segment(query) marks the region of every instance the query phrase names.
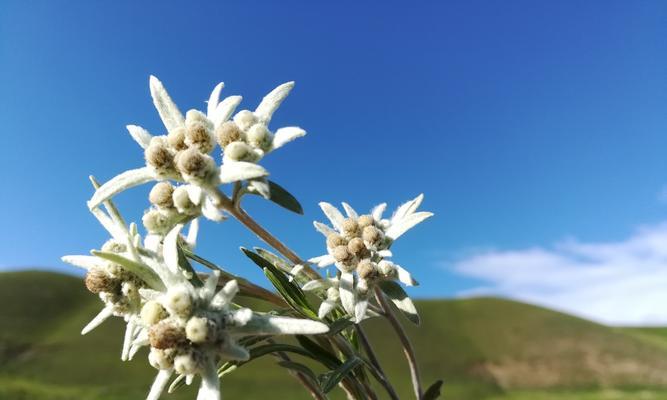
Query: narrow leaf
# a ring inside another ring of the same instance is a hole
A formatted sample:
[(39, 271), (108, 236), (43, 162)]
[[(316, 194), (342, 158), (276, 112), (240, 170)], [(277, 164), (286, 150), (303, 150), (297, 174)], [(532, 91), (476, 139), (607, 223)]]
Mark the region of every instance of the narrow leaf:
[(416, 325), (420, 325), (420, 318), (416, 309), (412, 301), (407, 294), (399, 284), (393, 281), (380, 281), (379, 284), (381, 289), (393, 303), (403, 314), (407, 318)]
[(330, 391), (354, 369), (358, 366), (364, 362), (356, 356), (349, 359), (344, 363), (340, 366), (334, 370), (326, 373), (320, 376), (321, 387), (324, 392), (327, 393)]
[(129, 259), (115, 253), (93, 250), (91, 253), (96, 256), (118, 264), (136, 275), (145, 282), (152, 288), (158, 290), (163, 290), (165, 289), (164, 285), (156, 273), (146, 265)]
[(422, 400), (435, 400), (440, 397), (441, 393), (441, 388), (443, 384), (443, 380), (438, 380), (432, 384), (424, 393), (422, 397)]
[(303, 215), (303, 209), (301, 205), (295, 197), (281, 186), (274, 182), (269, 180), (268, 182), (270, 190), (270, 197), (268, 199), (286, 209), (298, 214)]

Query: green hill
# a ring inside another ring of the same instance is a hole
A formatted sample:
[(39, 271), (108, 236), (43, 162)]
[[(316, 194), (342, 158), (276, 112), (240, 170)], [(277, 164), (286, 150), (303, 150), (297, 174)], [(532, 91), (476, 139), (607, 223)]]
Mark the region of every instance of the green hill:
[[(516, 302), (492, 298), (420, 301), (417, 305), (424, 321), (421, 327), (408, 329), (416, 347), (425, 383), (441, 378), (445, 379), (445, 399), (464, 399), (667, 399), (667, 329), (623, 329), (611, 328), (550, 310)], [(80, 336), (79, 331), (100, 308), (100, 302), (86, 291), (78, 278), (49, 272), (7, 272), (0, 275), (0, 399), (142, 399), (156, 373), (145, 361), (145, 352), (138, 355), (134, 361), (123, 363), (119, 359), (122, 325), (118, 320), (109, 321), (87, 336)], [(309, 399), (298, 384), (269, 357), (249, 364), (225, 377), (222, 388), (227, 398), (257, 399), (272, 398)], [(395, 336), (380, 320), (367, 322), (367, 328), (388, 374), (392, 377), (402, 398), (410, 398), (411, 391), (406, 368)], [(194, 399), (193, 390), (188, 388), (164, 398), (171, 399)]]

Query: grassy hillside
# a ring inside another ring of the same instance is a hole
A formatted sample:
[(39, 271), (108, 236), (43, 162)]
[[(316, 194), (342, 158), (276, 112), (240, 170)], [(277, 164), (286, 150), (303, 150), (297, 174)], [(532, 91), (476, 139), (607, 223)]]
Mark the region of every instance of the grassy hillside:
[[(447, 399), (513, 399), (517, 400), (622, 399), (628, 398), (667, 399), (661, 388), (667, 388), (667, 329), (614, 329), (546, 309), (515, 302), (490, 298), (421, 302), (417, 305), (425, 323), (419, 328), (407, 328), (414, 341), (426, 384), (443, 377), (446, 381), (445, 392)], [(122, 363), (119, 358), (123, 325), (117, 320), (109, 321), (89, 335), (81, 336), (77, 333), (100, 308), (100, 302), (86, 291), (78, 278), (48, 272), (13, 272), (0, 275), (0, 399), (118, 399), (143, 398), (156, 372), (147, 364), (144, 351), (131, 362)], [(254, 399), (269, 398), (279, 393), (281, 398), (304, 399), (309, 398), (284, 370), (274, 366), (271, 357), (250, 364), (227, 376), (223, 383), (223, 392), (230, 398)], [(369, 321), (367, 328), (388, 374), (393, 377), (402, 398), (410, 398), (411, 391), (406, 368), (395, 335), (380, 321)], [(187, 389), (164, 398), (193, 399), (192, 389)]]

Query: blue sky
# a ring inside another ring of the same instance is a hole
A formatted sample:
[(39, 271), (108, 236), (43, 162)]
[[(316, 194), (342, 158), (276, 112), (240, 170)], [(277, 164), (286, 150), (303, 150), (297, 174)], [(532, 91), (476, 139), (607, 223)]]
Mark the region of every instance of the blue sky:
[[(133, 122), (158, 133), (163, 127), (149, 97), (148, 75), (158, 75), (182, 109), (202, 107), (215, 83), (225, 81), (224, 94), (243, 94), (245, 108), (253, 108), (265, 93), (280, 83), (294, 79), (298, 84), (275, 118), (272, 126), (299, 125), (309, 134), (265, 159), (273, 178), (300, 198), (306, 212), (302, 218), (252, 198), (245, 204), (249, 212), (305, 257), (320, 255), (324, 244), (310, 222), (321, 218), (317, 201), (348, 202), (362, 210), (385, 200), (393, 207), (423, 191), (427, 195), (423, 206), (437, 216), (405, 235), (395, 247), (395, 260), (413, 271), (423, 284), (411, 293), (419, 297), (452, 296), (472, 292), (504, 294), (571, 310), (561, 303), (518, 294), (493, 277), (466, 269), (483, 255), (530, 254), (531, 248), (557, 253), (563, 241), (594, 245), (626, 243), (667, 218), (664, 190), (667, 177), (667, 5), (663, 2), (564, 1), (560, 2), (364, 2), (211, 2), (151, 4), (147, 2), (4, 1), (0, 6), (0, 116), (2, 141), (0, 163), (0, 216), (5, 227), (0, 232), (0, 266), (6, 269), (30, 265), (74, 272), (58, 259), (63, 254), (84, 253), (105, 241), (105, 233), (87, 211), (85, 201), (92, 194), (86, 176), (94, 173), (101, 181), (142, 163), (142, 154), (123, 126)], [(260, 281), (264, 277), (237, 252), (238, 245), (255, 246), (258, 242), (232, 221), (219, 226), (204, 224), (199, 252), (234, 271)], [(148, 186), (122, 195), (117, 201), (129, 219), (140, 219)], [(650, 276), (634, 263), (627, 273)], [(599, 256), (585, 265), (601, 269)], [(585, 315), (614, 322), (593, 311)]]

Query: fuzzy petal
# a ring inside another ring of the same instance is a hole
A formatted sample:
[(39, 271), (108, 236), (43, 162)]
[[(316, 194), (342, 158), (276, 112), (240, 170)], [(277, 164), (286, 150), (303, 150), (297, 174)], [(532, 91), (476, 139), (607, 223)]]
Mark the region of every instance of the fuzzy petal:
[(248, 187), (250, 191), (255, 192), (259, 194), (263, 197), (268, 200), (271, 196), (270, 187), (266, 180), (253, 180), (249, 183)]
[(203, 215), (208, 219), (215, 222), (220, 222), (226, 219), (225, 215), (215, 206), (212, 199), (207, 196), (204, 200), (201, 210)]
[(357, 213), (348, 203), (344, 202), (342, 204), (344, 209), (346, 213), (349, 218), (358, 218), (358, 214)]
[(231, 280), (226, 283), (224, 287), (217, 292), (211, 301), (211, 305), (215, 307), (221, 307), (226, 305), (230, 303), (239, 290), (237, 280)]
[(352, 273), (346, 272), (341, 273), (339, 289), (341, 302), (343, 306), (347, 313), (351, 315), (355, 315), (356, 294), (354, 290), (354, 277)]
[(250, 355), (247, 349), (235, 342), (235, 341), (231, 339), (227, 340), (223, 348), (221, 349), (223, 357), (228, 359), (242, 361), (246, 361), (250, 359)]
[(76, 255), (69, 255), (61, 257), (62, 261), (75, 266), (88, 270), (92, 268), (105, 268), (106, 262), (94, 256)]
[(127, 125), (126, 127), (133, 139), (144, 149), (148, 147), (153, 136), (145, 129), (139, 126), (135, 125)]
[(375, 221), (380, 221), (385, 210), (387, 206), (387, 204), (385, 203), (381, 203), (373, 208), (371, 211), (371, 214)]
[(356, 323), (360, 323), (365, 317), (366, 315), (366, 311), (368, 307), (368, 299), (364, 298), (358, 300), (355, 305), (355, 317)]
[(190, 223), (187, 235), (186, 240), (187, 245), (192, 249), (194, 249), (196, 245), (199, 229), (199, 219), (195, 217)]
[(322, 279), (318, 279), (316, 280), (312, 280), (308, 282), (307, 282), (302, 286), (302, 290), (305, 291), (311, 291), (325, 288), (327, 283), (327, 281)]
[(237, 327), (233, 330), (235, 334), (252, 335), (269, 335), (292, 334), (319, 334), (328, 332), (328, 326), (320, 322), (311, 320), (267, 315), (253, 314), (252, 318), (248, 323), (241, 327)]
[(423, 201), (424, 195), (420, 193), (416, 198), (409, 201), (399, 206), (392, 217), (392, 221), (399, 220), (415, 212), (416, 210)]
[(333, 229), (326, 225), (320, 222), (314, 221), (314, 225), (316, 229), (326, 237), (330, 235), (331, 234), (336, 234), (337, 232)]
[(113, 315), (112, 308), (105, 307), (81, 330), (81, 335), (85, 335), (94, 329), (102, 323), (107, 319)]
[(254, 179), (267, 176), (269, 174), (268, 171), (259, 165), (252, 163), (240, 161), (226, 161), (220, 168), (220, 173), (219, 177), (222, 184), (235, 182), (243, 180)]
[(133, 341), (135, 330), (135, 324), (133, 320), (127, 322), (124, 338), (122, 350), (121, 355), (121, 360), (126, 362), (129, 358), (129, 354), (131, 345)]
[(216, 290), (220, 275), (220, 271), (213, 271), (207, 278), (199, 292), (201, 298), (203, 302), (208, 303), (212, 299), (216, 292), (214, 291)]
[(219, 102), (219, 98), (221, 91), (224, 87), (224, 83), (220, 81), (214, 88), (209, 98), (207, 105), (207, 118), (211, 118), (214, 114)]
[(393, 266), (396, 270), (399, 281), (406, 285), (407, 286), (416, 286), (419, 284), (418, 283), (411, 275), (407, 270), (396, 264), (393, 264)]
[(179, 264), (178, 249), (177, 242), (180, 235), (180, 231), (183, 229), (183, 224), (178, 224), (165, 236), (163, 244), (163, 255), (164, 261), (167, 266), (172, 273), (178, 274), (179, 270)]
[(122, 228), (117, 225), (106, 213), (99, 208), (92, 208), (91, 212), (105, 229), (110, 233), (113, 238), (119, 241), (124, 241), (127, 235), (125, 233)]
[(172, 370), (160, 370), (157, 375), (153, 383), (149, 393), (146, 400), (158, 400), (165, 388), (172, 374)]
[(238, 106), (242, 100), (242, 96), (229, 96), (217, 105), (216, 109), (213, 115), (208, 117), (213, 121), (215, 127), (216, 127), (228, 120)]
[(176, 105), (172, 100), (161, 82), (156, 77), (151, 75), (150, 78), (150, 91), (155, 106), (168, 132), (170, 132), (177, 128), (184, 126), (184, 118)]
[(272, 148), (273, 150), (277, 149), (294, 140), (305, 135), (306, 131), (301, 128), (297, 127), (283, 127), (285, 128), (280, 128), (275, 132), (274, 137), (272, 143)]
[(328, 254), (312, 258), (307, 261), (314, 264), (321, 268), (329, 266), (335, 263), (335, 261), (334, 257)]
[(319, 205), (322, 210), (334, 227), (336, 229), (339, 231), (342, 231), (342, 225), (345, 219), (343, 215), (337, 208), (326, 202), (320, 202)]
[(154, 180), (156, 177), (155, 173), (152, 168), (146, 167), (126, 171), (116, 176), (98, 188), (91, 199), (88, 203), (88, 207), (91, 209), (98, 207), (105, 201), (123, 191), (132, 187)]
[(335, 303), (332, 301), (327, 299), (321, 303), (318, 312), (318, 317), (321, 319), (325, 318), (335, 307)]
[(255, 110), (255, 114), (261, 122), (267, 125), (271, 119), (273, 114), (290, 92), (294, 86), (294, 82), (287, 82), (277, 87), (264, 97), (259, 105)]
[(220, 400), (221, 398), (220, 383), (215, 366), (212, 361), (208, 361), (202, 374), (202, 380), (198, 392), (196, 400)]
[(433, 213), (429, 212), (418, 212), (409, 215), (406, 217), (399, 220), (394, 223), (393, 222), (386, 232), (386, 236), (394, 240), (395, 240), (408, 230), (433, 215)]

